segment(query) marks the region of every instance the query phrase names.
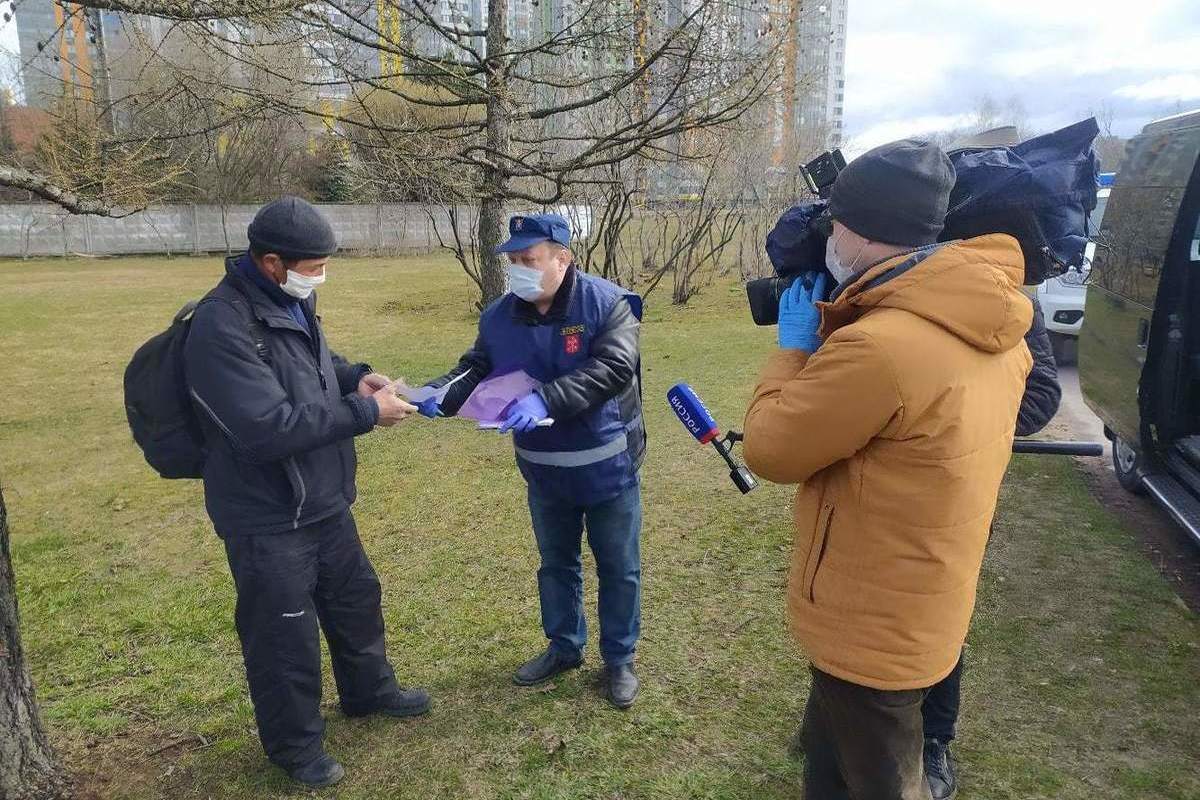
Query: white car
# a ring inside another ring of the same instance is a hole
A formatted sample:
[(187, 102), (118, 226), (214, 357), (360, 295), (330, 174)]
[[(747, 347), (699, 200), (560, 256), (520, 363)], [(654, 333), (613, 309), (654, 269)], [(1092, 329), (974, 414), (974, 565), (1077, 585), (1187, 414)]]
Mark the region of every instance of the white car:
[[(1073, 268), (1059, 276), (1047, 280), (1037, 286), (1035, 294), (1042, 307), (1047, 328), (1050, 333), (1056, 361), (1061, 364), (1071, 364), (1075, 362), (1077, 340), (1083, 321), (1086, 292), (1086, 283), (1096, 246), (1094, 240), (1086, 244), (1084, 262), (1081, 268)], [(1098, 232), (1111, 189), (1112, 173), (1101, 174), (1101, 187), (1098, 191), (1097, 204), (1089, 220), (1089, 228), (1093, 236)]]

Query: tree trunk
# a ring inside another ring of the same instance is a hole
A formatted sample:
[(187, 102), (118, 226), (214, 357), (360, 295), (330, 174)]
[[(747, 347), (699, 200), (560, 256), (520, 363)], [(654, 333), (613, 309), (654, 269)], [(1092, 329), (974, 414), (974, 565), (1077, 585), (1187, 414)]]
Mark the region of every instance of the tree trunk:
[(21, 644), (14, 576), (11, 563), (5, 504), (0, 490), (0, 800), (38, 800), (70, 796), (69, 786), (64, 772), (50, 746), (39, 716), (33, 685)]
[(482, 194), (478, 222), (478, 238), (483, 306), (499, 298), (506, 290), (505, 268), (502, 259), (494, 251), (503, 239), (505, 231), (505, 201), (507, 193), (507, 166), (502, 158), (509, 153), (511, 142), (510, 134), (511, 102), (508, 85), (507, 42), (508, 0), (489, 0), (487, 34), (487, 142), (489, 166), (484, 168), (482, 175)]

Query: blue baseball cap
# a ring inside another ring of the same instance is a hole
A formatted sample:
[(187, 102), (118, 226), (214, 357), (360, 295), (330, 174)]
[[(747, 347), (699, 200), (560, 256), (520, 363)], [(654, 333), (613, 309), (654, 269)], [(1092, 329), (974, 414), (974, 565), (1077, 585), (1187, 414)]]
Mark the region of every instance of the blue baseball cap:
[(510, 239), (496, 248), (495, 253), (508, 253), (522, 250), (544, 241), (551, 241), (566, 247), (570, 247), (570, 229), (566, 219), (557, 214), (537, 214), (524, 216), (512, 216), (509, 223)]

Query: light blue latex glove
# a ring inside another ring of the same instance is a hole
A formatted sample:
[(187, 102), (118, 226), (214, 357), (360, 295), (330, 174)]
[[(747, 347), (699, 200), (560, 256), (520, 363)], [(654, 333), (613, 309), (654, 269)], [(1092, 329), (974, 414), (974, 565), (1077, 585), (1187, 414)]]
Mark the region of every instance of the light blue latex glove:
[(510, 408), (499, 430), (502, 434), (511, 431), (526, 433), (535, 429), (539, 421), (548, 417), (550, 413), (539, 393), (533, 392), (520, 400)]
[(827, 279), (826, 272), (822, 271), (815, 274), (810, 272), (798, 277), (781, 297), (778, 325), (778, 340), (781, 348), (802, 350), (811, 353), (815, 352), (821, 344), (821, 340), (817, 333), (820, 323), (820, 312), (814, 303), (824, 299)]
[(441, 414), (439, 404), (435, 398), (431, 397), (421, 402), (416, 405), (418, 412), (422, 415), (429, 418), (438, 418)]

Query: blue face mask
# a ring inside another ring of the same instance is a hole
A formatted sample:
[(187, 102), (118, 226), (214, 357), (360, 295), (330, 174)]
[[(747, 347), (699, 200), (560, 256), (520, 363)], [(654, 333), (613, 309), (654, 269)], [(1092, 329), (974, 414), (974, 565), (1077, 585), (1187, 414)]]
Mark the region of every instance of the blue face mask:
[(532, 303), (542, 296), (544, 291), (542, 285), (543, 273), (539, 270), (525, 267), (510, 263), (507, 268), (508, 285), (509, 291), (518, 297)]

